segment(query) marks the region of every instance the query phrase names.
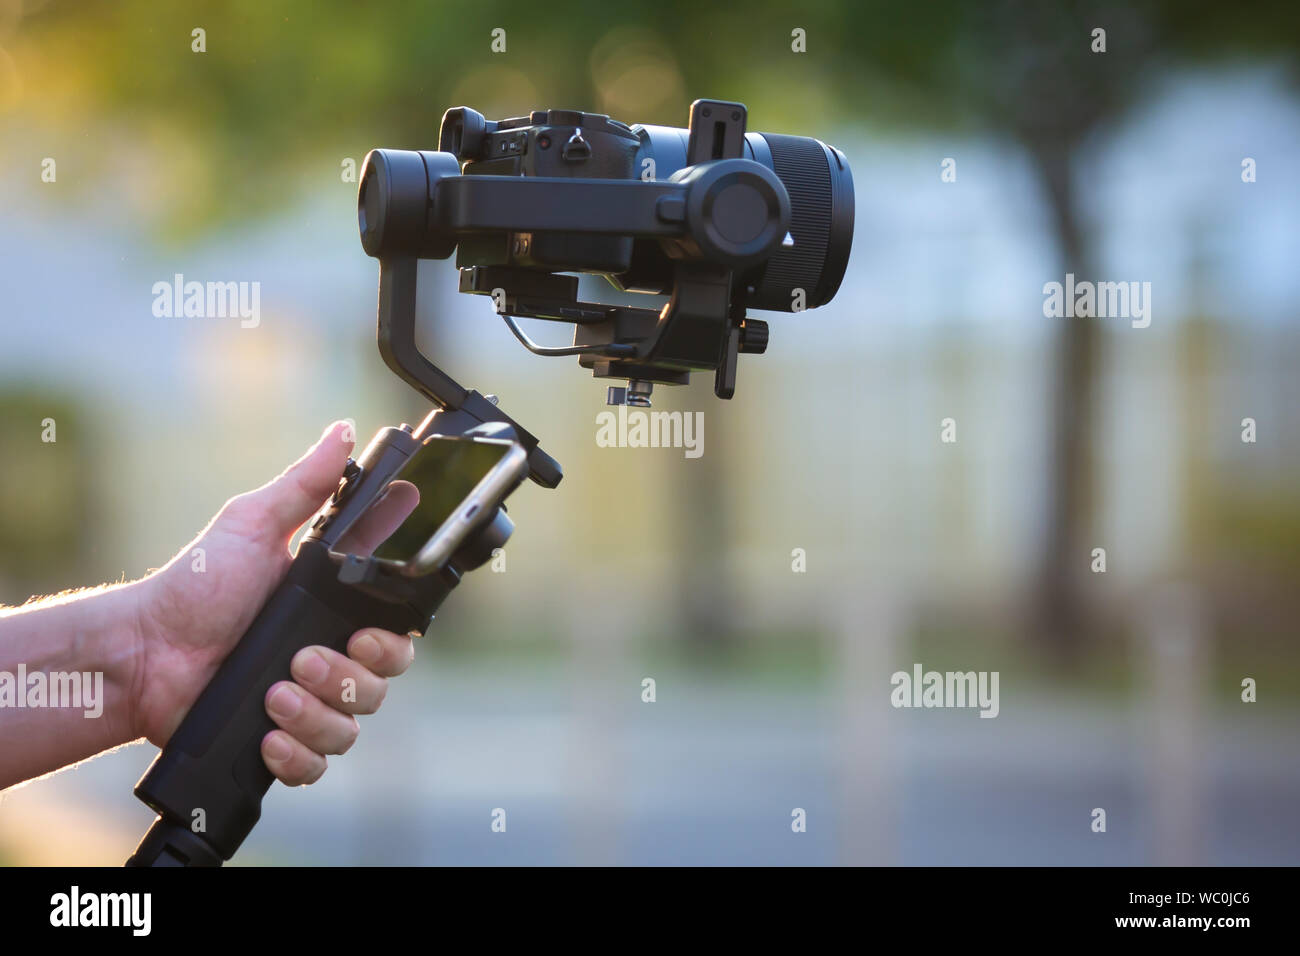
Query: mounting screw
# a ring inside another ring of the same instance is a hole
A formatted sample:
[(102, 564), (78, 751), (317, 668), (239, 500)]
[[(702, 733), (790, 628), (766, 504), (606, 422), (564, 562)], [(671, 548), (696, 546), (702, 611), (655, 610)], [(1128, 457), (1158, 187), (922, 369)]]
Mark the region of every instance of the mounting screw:
[(608, 386), (606, 404), (611, 405), (624, 405), (636, 407), (651, 407), (651, 401), (650, 397), (653, 387), (653, 383), (641, 380), (629, 380), (627, 387), (613, 386)]

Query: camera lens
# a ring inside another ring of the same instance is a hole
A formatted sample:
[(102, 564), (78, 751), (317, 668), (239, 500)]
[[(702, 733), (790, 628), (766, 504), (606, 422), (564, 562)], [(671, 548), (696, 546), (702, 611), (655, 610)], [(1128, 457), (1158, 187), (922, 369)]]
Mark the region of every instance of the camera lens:
[(834, 298), (844, 276), (852, 241), (854, 221), (854, 198), (852, 176), (846, 159), (840, 151), (813, 138), (761, 133), (746, 136), (755, 159), (773, 170), (785, 186), (791, 201), (791, 245), (781, 247), (762, 267), (747, 278), (753, 290), (747, 304), (756, 309), (791, 312), (820, 306)]
[[(744, 276), (749, 291), (746, 304), (753, 309), (791, 312), (823, 305), (834, 297), (846, 271), (854, 227), (854, 193), (850, 167), (842, 152), (813, 138), (763, 133), (747, 133), (745, 157), (768, 167), (782, 182), (791, 200), (790, 246), (783, 246), (766, 262)], [(665, 179), (686, 165), (689, 131), (681, 128), (634, 126), (641, 141), (638, 168), (648, 159), (653, 160), (655, 179)], [(671, 284), (670, 265), (664, 256), (643, 246), (639, 249), (626, 287), (657, 291)]]

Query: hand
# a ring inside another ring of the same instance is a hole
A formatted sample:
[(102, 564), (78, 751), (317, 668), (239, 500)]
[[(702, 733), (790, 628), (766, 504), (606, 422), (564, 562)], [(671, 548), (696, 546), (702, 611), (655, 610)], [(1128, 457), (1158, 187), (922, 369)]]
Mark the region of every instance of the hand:
[[(201, 534), (164, 567), (140, 583), (138, 640), (127, 697), (131, 731), (161, 747), (171, 736), (222, 660), (226, 657), (285, 574), (292, 560), (288, 547), (292, 535), (334, 492), (354, 442), (349, 424), (336, 422), (300, 460), (266, 486), (231, 499)], [(289, 786), (314, 783), (326, 769), (326, 754), (343, 754), (355, 741), (359, 728), (354, 715), (376, 712), (385, 696), (388, 678), (402, 674), (413, 661), (412, 638), (366, 628), (350, 638), (347, 656), (321, 646), (304, 648), (291, 660), (292, 681), (281, 681), (267, 691), (266, 711), (279, 728), (262, 739), (262, 756), (271, 772)], [(364, 520), (365, 527), (350, 537), (368, 541), (370, 549), (389, 535), (414, 507), (419, 498), (413, 486), (398, 482)], [(340, 689), (345, 679), (355, 680), (355, 700), (344, 701)]]

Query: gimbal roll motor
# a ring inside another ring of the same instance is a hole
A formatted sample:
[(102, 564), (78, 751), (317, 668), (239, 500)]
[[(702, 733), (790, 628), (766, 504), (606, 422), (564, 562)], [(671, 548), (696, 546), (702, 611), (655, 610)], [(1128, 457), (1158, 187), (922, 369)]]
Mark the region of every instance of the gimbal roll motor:
[[(598, 377), (628, 379), (629, 387), (610, 389), (612, 403), (648, 404), (652, 383), (685, 384), (692, 370), (715, 370), (715, 394), (727, 399), (734, 393), (737, 354), (766, 351), (768, 324), (747, 317), (745, 310), (800, 311), (830, 302), (844, 276), (852, 240), (854, 209), (852, 175), (842, 152), (813, 138), (746, 132), (746, 108), (741, 104), (699, 99), (691, 107), (689, 129), (623, 124), (603, 115), (564, 110), (536, 111), (527, 116), (492, 122), (466, 106), (446, 111), (436, 151), (372, 150), (366, 159), (357, 203), (363, 248), (383, 262), (456, 256), (461, 291), (489, 296), (523, 345), (541, 355), (574, 355)], [(578, 301), (578, 280), (574, 273), (601, 275), (619, 290), (670, 296), (661, 309)], [(544, 347), (533, 342), (515, 320), (524, 317), (572, 323), (576, 328), (572, 347)]]

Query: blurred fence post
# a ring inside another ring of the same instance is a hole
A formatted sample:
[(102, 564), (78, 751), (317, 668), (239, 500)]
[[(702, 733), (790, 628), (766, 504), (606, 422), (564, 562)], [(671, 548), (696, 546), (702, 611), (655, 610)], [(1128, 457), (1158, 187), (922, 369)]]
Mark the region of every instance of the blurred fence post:
[[(620, 732), (622, 703), (639, 688), (622, 680), (630, 622), (644, 620), (637, 613), (627, 613), (627, 606), (611, 603), (603, 613), (594, 611), (589, 601), (573, 600), (566, 605), (568, 626), (573, 658), (573, 696), (571, 753), (574, 863), (586, 866), (610, 866), (616, 862), (617, 817), (615, 804), (618, 798), (615, 735)], [(588, 579), (589, 594), (610, 594), (614, 582), (606, 578)]]
[(899, 769), (891, 736), (889, 676), (894, 672), (906, 629), (905, 604), (892, 589), (864, 587), (860, 581), (845, 581), (829, 596), (826, 603), (837, 677), (835, 692), (836, 711), (840, 720), (838, 753), (840, 790), (838, 860), (842, 865), (887, 865), (896, 861), (898, 850), (897, 830), (899, 818), (896, 795)]
[(1146, 716), (1146, 787), (1152, 824), (1150, 864), (1188, 866), (1204, 863), (1206, 811), (1206, 769), (1203, 763), (1208, 695), (1207, 675), (1208, 639), (1205, 612), (1196, 593), (1189, 586), (1164, 586), (1141, 606), (1137, 626), (1144, 679), (1137, 691), (1146, 698), (1138, 703), (1137, 712)]

